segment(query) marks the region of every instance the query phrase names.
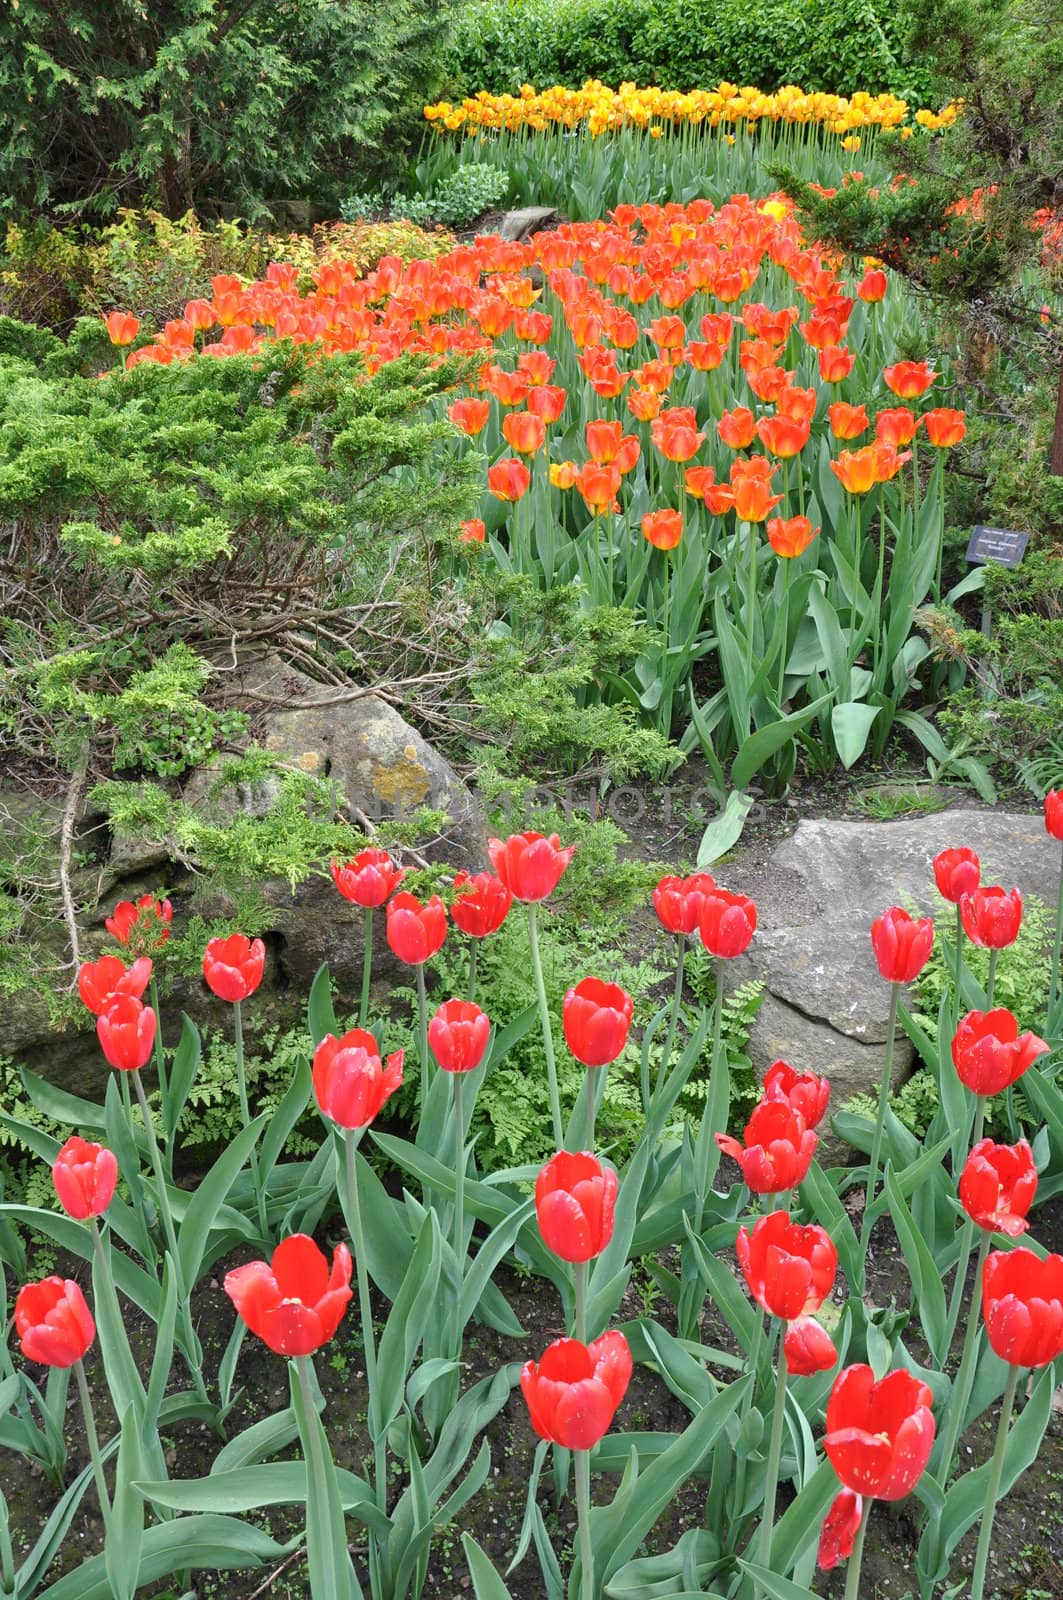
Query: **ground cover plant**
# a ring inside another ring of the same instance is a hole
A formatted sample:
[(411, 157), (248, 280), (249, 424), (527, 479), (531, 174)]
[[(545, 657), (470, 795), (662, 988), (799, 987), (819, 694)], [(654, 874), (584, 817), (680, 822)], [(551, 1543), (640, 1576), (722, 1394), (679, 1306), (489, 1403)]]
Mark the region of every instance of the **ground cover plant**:
[[(830, 1083), (777, 1061), (740, 1139), (726, 1134), (731, 1075), (720, 1002), (684, 1020), (681, 975), (689, 940), (704, 948), (719, 977), (757, 934), (756, 905), (701, 874), (659, 880), (653, 906), (678, 960), (676, 991), (638, 1040), (642, 1126), (619, 1170), (595, 1154), (597, 1113), (610, 1069), (629, 1041), (634, 996), (594, 974), (573, 983), (561, 1004), (565, 1047), (584, 1075), (563, 1102), (542, 972), (544, 919), (575, 848), (533, 831), (490, 842), (492, 870), (423, 901), (385, 850), (333, 863), (336, 891), (386, 921), (390, 950), (417, 975), (419, 1021), (409, 1050), (383, 1051), (364, 985), (356, 1027), (339, 1032), (326, 969), (317, 974), (307, 1009), (312, 1044), (270, 1119), (256, 1113), (246, 1088), (242, 1019), (263, 979), (265, 947), (241, 934), (209, 941), (202, 959), (206, 985), (232, 1016), (241, 1130), (191, 1193), (177, 1183), (182, 1114), (197, 1073), (199, 1037), (186, 1017), (176, 1049), (163, 1049), (157, 1010), (142, 999), (170, 940), (174, 910), (151, 896), (115, 907), (108, 924), (114, 951), (82, 967), (77, 984), (113, 1073), (104, 1105), (80, 1100), (29, 1074), (25, 1088), (39, 1108), (80, 1130), (62, 1142), (28, 1126), (17, 1130), (50, 1168), (61, 1211), (4, 1204), (0, 1248), (19, 1282), (13, 1317), (28, 1368), (6, 1356), (4, 1443), (50, 1472), (60, 1498), (19, 1564), (5, 1535), (5, 1581), (13, 1595), (128, 1595), (168, 1575), (278, 1563), (301, 1550), (312, 1596), (421, 1595), (433, 1539), (483, 1487), (492, 1457), (483, 1432), (519, 1382), (539, 1444), (516, 1562), (535, 1544), (546, 1595), (625, 1595), (666, 1580), (707, 1596), (812, 1596), (816, 1570), (847, 1562), (846, 1596), (859, 1595), (862, 1545), (875, 1500), (919, 1496), (919, 1591), (929, 1599), (948, 1578), (954, 1548), (981, 1517), (971, 1594), (983, 1600), (995, 1505), (1033, 1460), (1048, 1421), (1063, 1342), (1063, 1259), (1023, 1242), (1031, 1208), (1063, 1183), (1063, 1104), (1044, 1039), (996, 1003), (995, 974), (1022, 926), (1021, 892), (983, 884), (975, 853), (959, 845), (933, 862), (939, 892), (956, 907), (956, 936), (888, 907), (868, 932), (882, 979), (891, 985), (891, 1023), (875, 1116), (834, 1118), (869, 1158), (866, 1166), (822, 1169), (814, 1158)], [(539, 1032), (555, 1152), (544, 1165), (483, 1174), (467, 1132), (477, 1095), (521, 1039)], [(925, 1052), (942, 1104), (921, 1142), (888, 1113), (891, 1053), (905, 986), (920, 975), (936, 941), (945, 957), (937, 1042)], [(450, 940), (474, 949), (522, 924), (539, 1000), (501, 1030), (492, 1027), (490, 988), (429, 1003), (424, 970)], [(567, 1334), (524, 1362), (462, 1385), (462, 1350), (472, 1321), (523, 1336), (495, 1274), (508, 1258), (556, 1292)], [(365, 1443), (336, 1458), (312, 1361), (332, 1340), (356, 1297), (369, 1396)], [(247, 1331), (289, 1362), (292, 1403), (231, 1434)], [(655, 1368), (690, 1417), (676, 1433), (615, 1430), (636, 1362)], [(887, 1215), (901, 1240), (913, 1292), (910, 1313), (862, 1297), (870, 1235)], [(194, 1285), (236, 1254), (223, 1285), (238, 1314), (220, 1364), (206, 1363), (190, 1308)], [(648, 1561), (637, 1553), (663, 1510), (691, 1479), (705, 1485), (705, 1524)], [(160, 1435), (194, 1418), (219, 1434), (211, 1470), (197, 1479), (170, 1472)], [(614, 1326), (635, 1258), (651, 1252), (658, 1289), (675, 1307), (675, 1333), (650, 1314)], [(98, 1497), (104, 1547), (53, 1583), (48, 1571), (86, 1495)], [(538, 1484), (551, 1463), (555, 1496), (574, 1496), (579, 1533), (567, 1582), (547, 1533)], [(1019, 1084), (1045, 1125), (1009, 1144), (981, 1137), (987, 1106)], [(91, 1267), (91, 1307), (76, 1276), (31, 1279), (18, 1223)], [(956, 1468), (964, 1428), (987, 1411), (998, 1415), (996, 1449), (982, 1467)], [(65, 1486), (67, 1383), (74, 1374), (90, 1462)], [(700, 1117), (677, 1120), (675, 1106), (707, 1040), (712, 1040), (708, 1091)], [(505, 1597), (505, 1579), (469, 1534), (462, 1542), (476, 1596)], [(97, 1343), (115, 1424), (102, 1443), (83, 1363)], [(418, 1103), (408, 1135), (382, 1131), (380, 1112), (410, 1074)], [(1061, 1011), (1058, 917), (1040, 1028), (1055, 1040)], [(322, 1120), (319, 1146), (291, 1159), (286, 1138), (313, 1105)], [(366, 1137), (405, 1174), (402, 1198), (389, 1195), (366, 1156)], [(297, 1531), (279, 1541), (250, 1512), (293, 1505)], [(1063, 794), (1045, 798), (1046, 857), (1063, 833)], [(591, 1501), (591, 1471), (621, 1477), (612, 1500)], [(147, 1366), (129, 1346), (129, 1312), (148, 1330)], [(706, 1297), (727, 1331), (724, 1343), (704, 1344)], [(310, 1236), (336, 1224), (344, 1231), (329, 1260)], [(990, 952), (985, 984), (965, 960), (965, 949)], [(843, 1200), (858, 1185), (865, 1192), (859, 1229)], [(371, 1284), (386, 1305), (382, 1332), (374, 1322)], [(980, 1239), (970, 1304), (967, 1266)], [(732, 1247), (745, 1288), (726, 1264)]]

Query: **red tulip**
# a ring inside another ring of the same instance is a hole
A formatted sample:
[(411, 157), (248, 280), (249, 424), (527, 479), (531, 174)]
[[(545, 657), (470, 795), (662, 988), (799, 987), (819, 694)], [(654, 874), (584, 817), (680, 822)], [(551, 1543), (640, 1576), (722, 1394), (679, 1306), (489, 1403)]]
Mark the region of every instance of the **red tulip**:
[(896, 1501), (909, 1493), (923, 1473), (934, 1442), (935, 1424), (931, 1409), (933, 1398), (929, 1387), (904, 1369), (895, 1370), (876, 1383), (871, 1366), (854, 1364), (840, 1373), (832, 1388), (827, 1407), (824, 1447), (843, 1485), (857, 1495)]
[(97, 961), (84, 963), (79, 970), (77, 983), (80, 997), (91, 1013), (98, 1016), (106, 1010), (115, 994), (127, 994), (139, 999), (144, 993), (152, 975), (152, 960), (145, 956), (138, 958), (129, 969), (117, 956), (103, 956)]
[(587, 977), (566, 992), (563, 1003), (563, 1026), (567, 1044), (574, 1057), (588, 1067), (600, 1067), (616, 1060), (626, 1044), (633, 1013), (633, 999), (619, 986), (594, 977)]
[(367, 1030), (355, 1028), (339, 1039), (329, 1033), (317, 1045), (313, 1060), (312, 1078), (315, 1097), (321, 1113), (339, 1126), (346, 1128), (363, 1128), (373, 1121), (386, 1101), (402, 1085), (404, 1052), (400, 1050), (388, 1056), (386, 1066), (382, 1064), (376, 1038)]
[(985, 1096), (994, 1095), (1017, 1081), (1039, 1055), (1046, 1053), (1050, 1047), (1041, 1039), (1029, 1031), (1019, 1036), (1017, 1019), (1005, 1007), (988, 1012), (972, 1011), (961, 1019), (952, 1043), (953, 1060), (962, 1083), (974, 1093)]
[(331, 1273), (325, 1256), (308, 1235), (298, 1233), (282, 1241), (273, 1252), (271, 1263), (256, 1261), (228, 1272), (223, 1286), (246, 1325), (276, 1353), (290, 1357), (309, 1355), (333, 1338), (349, 1301), (352, 1263), (348, 1247), (342, 1242), (334, 1249)]
[(909, 983), (921, 972), (929, 957), (933, 942), (933, 923), (930, 918), (914, 919), (903, 908), (893, 907), (873, 922), (871, 932), (872, 945), (881, 975), (889, 982)]
[(421, 965), (438, 952), (444, 942), (446, 934), (446, 910), (440, 897), (436, 894), (423, 904), (409, 892), (399, 892), (387, 904), (386, 936), (389, 947), (399, 960), (411, 965)]
[(483, 938), (498, 931), (508, 915), (513, 899), (511, 892), (497, 875), (485, 872), (471, 876), (461, 871), (454, 877), (454, 888), (461, 891), (451, 904), (450, 914), (458, 929), (469, 937)]
[(662, 925), (668, 932), (689, 936), (698, 929), (702, 895), (716, 888), (714, 878), (709, 873), (698, 873), (686, 878), (667, 876), (661, 879), (653, 891), (653, 904)]
[(1017, 887), (1008, 892), (1000, 886), (979, 888), (963, 896), (960, 902), (962, 925), (968, 937), (977, 945), (999, 950), (1013, 943), (1018, 935), (1022, 917), (1022, 897)]
[(803, 1316), (789, 1322), (784, 1338), (784, 1357), (788, 1373), (792, 1376), (810, 1376), (820, 1372), (830, 1370), (838, 1361), (838, 1352), (829, 1335), (819, 1322), (812, 1316)]
[(574, 1339), (560, 1339), (550, 1344), (538, 1363), (528, 1361), (521, 1372), (521, 1385), (533, 1428), (540, 1437), (570, 1449), (590, 1449), (606, 1434), (628, 1387), (633, 1363), (626, 1339), (619, 1331), (609, 1331), (587, 1346)]
[(830, 1097), (829, 1081), (811, 1072), (800, 1072), (784, 1060), (776, 1060), (768, 1069), (764, 1078), (763, 1095), (766, 1100), (785, 1102), (803, 1118), (807, 1127), (815, 1128), (825, 1115)]
[(732, 959), (743, 953), (751, 941), (757, 925), (757, 915), (755, 903), (746, 896), (715, 887), (710, 891), (703, 893), (699, 913), (699, 929), (701, 940), (711, 955), (723, 959)]
[(862, 1498), (846, 1488), (837, 1495), (822, 1525), (817, 1561), (818, 1566), (824, 1570), (831, 1570), (851, 1555), (862, 1520)]
[(364, 908), (374, 908), (384, 904), (405, 876), (405, 870), (396, 867), (386, 849), (370, 848), (359, 853), (345, 864), (337, 861), (330, 862), (330, 872), (336, 887), (344, 898)]
[(490, 467), (487, 474), (488, 488), (495, 497), (506, 502), (515, 502), (525, 494), (530, 484), (530, 471), (523, 462), (515, 458), (505, 458)]
[(574, 845), (562, 847), (558, 834), (548, 836), (532, 831), (512, 835), (504, 841), (488, 839), (488, 851), (491, 862), (503, 883), (515, 899), (522, 902), (537, 902), (545, 899), (556, 887), (568, 866), (575, 849)]
[(79, 1285), (72, 1280), (52, 1276), (23, 1286), (17, 1297), (14, 1315), (15, 1327), (20, 1337), (23, 1354), (29, 1359), (50, 1367), (69, 1368), (82, 1358), (94, 1341), (96, 1330), (94, 1320)]
[(771, 1315), (788, 1322), (815, 1312), (833, 1288), (838, 1264), (837, 1250), (826, 1231), (817, 1225), (801, 1226), (791, 1221), (788, 1211), (778, 1210), (758, 1219), (750, 1235), (743, 1226), (737, 1233), (736, 1252), (749, 1291), (760, 1307)]
[(868, 303), (876, 303), (884, 299), (887, 289), (887, 278), (885, 272), (878, 269), (868, 269), (857, 289), (857, 296)]
[(57, 1152), (52, 1169), (53, 1185), (61, 1204), (68, 1215), (78, 1220), (84, 1220), (101, 1215), (105, 1212), (114, 1194), (118, 1177), (118, 1166), (116, 1156), (106, 1147), (74, 1135), (69, 1138)]
[(464, 519), (460, 524), (460, 542), (468, 544), (484, 544), (486, 536), (486, 527), (483, 519)]
[(123, 901), (117, 904), (111, 917), (105, 918), (105, 927), (121, 945), (132, 943), (139, 949), (150, 949), (168, 940), (173, 911), (170, 900), (158, 901), (148, 893), (135, 902)]
[(255, 993), (262, 980), (266, 948), (260, 937), (250, 941), (245, 935), (234, 934), (225, 939), (217, 938), (208, 941), (203, 958), (203, 973), (208, 986), (217, 997), (231, 1003), (241, 1002)]
[(1049, 790), (1044, 799), (1044, 816), (1046, 833), (1058, 840), (1063, 840), (1063, 790)]
[(590, 1152), (572, 1153), (561, 1151), (541, 1169), (536, 1182), (535, 1200), (540, 1232), (548, 1248), (561, 1259), (570, 1262), (585, 1262), (601, 1254), (612, 1239), (618, 1180), (613, 1168), (606, 1167)]
[(985, 1325), (991, 1349), (1003, 1360), (1018, 1367), (1044, 1367), (1063, 1353), (1063, 1256), (1053, 1253), (1042, 1259), (1031, 1250), (1021, 1247), (1012, 1250), (989, 1252), (983, 1267), (983, 1298)]
[(964, 895), (976, 889), (980, 881), (980, 863), (977, 854), (967, 846), (941, 851), (933, 860), (933, 869), (938, 892), (949, 902), (958, 904)]
[(884, 380), (893, 393), (904, 399), (916, 398), (925, 393), (936, 380), (937, 374), (931, 372), (925, 362), (903, 361), (884, 369)]
[(968, 1215), (980, 1227), (990, 1232), (1001, 1232), (1011, 1237), (1018, 1237), (1028, 1228), (1026, 1217), (1036, 1193), (1038, 1178), (1030, 1145), (1024, 1139), (1012, 1146), (998, 1144), (986, 1137), (975, 1145), (965, 1163), (959, 1182), (959, 1198)]
[(486, 1014), (474, 1003), (458, 999), (451, 999), (439, 1007), (428, 1026), (428, 1043), (441, 1068), (452, 1073), (464, 1073), (479, 1067), (487, 1048), (490, 1035), (490, 1023)]
[(742, 1146), (731, 1136), (717, 1133), (715, 1137), (719, 1148), (741, 1165), (744, 1182), (757, 1194), (776, 1194), (790, 1189), (801, 1183), (806, 1176), (818, 1142), (817, 1134), (807, 1127), (802, 1117), (785, 1102), (762, 1100), (755, 1108), (744, 1131)]
[(127, 1071), (137, 1070), (146, 1064), (152, 1053), (156, 1029), (156, 1013), (131, 995), (119, 995), (112, 998), (107, 1009), (97, 1018), (97, 1034), (106, 1059), (110, 1065), (118, 1070)]

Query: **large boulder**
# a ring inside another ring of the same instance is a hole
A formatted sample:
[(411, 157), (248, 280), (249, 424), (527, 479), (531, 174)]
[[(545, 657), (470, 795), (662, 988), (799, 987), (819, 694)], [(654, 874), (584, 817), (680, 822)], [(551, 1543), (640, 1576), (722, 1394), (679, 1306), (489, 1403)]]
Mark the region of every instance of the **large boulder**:
[[(803, 822), (763, 860), (741, 851), (719, 876), (728, 887), (751, 895), (758, 905), (758, 931), (746, 955), (728, 966), (733, 983), (756, 978), (766, 985), (763, 1003), (751, 1037), (751, 1056), (760, 1073), (779, 1056), (832, 1079), (834, 1108), (856, 1093), (876, 1090), (883, 1072), (890, 988), (881, 978), (871, 951), (871, 922), (892, 904), (940, 915), (944, 904), (936, 893), (931, 862), (942, 849), (967, 844), (981, 857), (983, 883), (1014, 886), (1054, 903), (1058, 885), (1059, 847), (1046, 836), (1040, 814), (955, 810), (886, 823), (826, 819)], [(895, 1083), (901, 1082), (911, 1068), (914, 1050), (904, 1035), (898, 1037), (895, 1059)], [(952, 908), (948, 906), (947, 932), (952, 932)]]

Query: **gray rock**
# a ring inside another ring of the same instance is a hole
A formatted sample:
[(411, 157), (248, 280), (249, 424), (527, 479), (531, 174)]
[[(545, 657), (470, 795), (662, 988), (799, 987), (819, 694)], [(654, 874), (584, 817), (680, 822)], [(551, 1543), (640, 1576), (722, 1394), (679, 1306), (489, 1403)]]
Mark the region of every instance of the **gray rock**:
[(557, 220), (557, 212), (555, 208), (531, 206), (508, 212), (504, 217), (499, 227), (499, 232), (502, 239), (512, 241), (525, 239), (538, 230), (548, 227)]
[[(732, 982), (761, 979), (767, 990), (751, 1039), (751, 1057), (760, 1073), (778, 1056), (830, 1077), (834, 1086), (832, 1102), (835, 1109), (854, 1093), (876, 1089), (883, 1071), (890, 987), (880, 978), (870, 944), (871, 922), (892, 904), (939, 917), (951, 935), (953, 911), (936, 895), (931, 860), (943, 849), (967, 844), (981, 857), (983, 883), (1015, 887), (1053, 903), (1058, 887), (1059, 849), (1046, 835), (1040, 814), (953, 810), (928, 816), (883, 823), (829, 820), (804, 821), (759, 865), (741, 851), (718, 875), (727, 887), (753, 896), (758, 906), (758, 932), (746, 955), (730, 965)], [(914, 1055), (909, 1041), (901, 1034), (895, 1054), (895, 1084), (908, 1075)]]

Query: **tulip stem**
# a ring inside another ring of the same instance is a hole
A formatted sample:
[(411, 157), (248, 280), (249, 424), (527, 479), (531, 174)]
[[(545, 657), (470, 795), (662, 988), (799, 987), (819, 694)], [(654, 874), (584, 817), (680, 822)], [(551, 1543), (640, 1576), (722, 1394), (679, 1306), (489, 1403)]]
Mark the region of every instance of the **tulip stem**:
[(991, 948), (989, 952), (989, 961), (986, 993), (987, 997), (987, 1011), (992, 1011), (994, 1003), (995, 981), (997, 965), (1000, 953), (998, 948)]
[(963, 962), (963, 948), (964, 932), (960, 905), (957, 900), (955, 911), (956, 929), (956, 964), (953, 1030), (954, 1034), (958, 1028), (962, 1008), (961, 989)]
[(467, 986), (467, 997), (470, 1003), (475, 1003), (478, 954), (478, 942), (475, 938), (470, 940), (469, 972)]
[(83, 1413), (86, 1438), (105, 1529), (109, 1528), (112, 1511), (100, 1449), (92, 1402), (82, 1360), (78, 1359), (73, 1365)]
[[(987, 1231), (983, 1236), (976, 1263), (975, 1274), (960, 1365), (950, 1394), (948, 1422), (938, 1478), (944, 1488), (948, 1485), (968, 1403), (974, 1374), (974, 1361), (979, 1341), (983, 1267), (993, 1236)], [(946, 1348), (951, 1341), (962, 1300), (962, 1287), (965, 1279), (969, 1245), (965, 1230), (965, 1247), (961, 1251), (953, 1297), (953, 1308), (950, 1317)], [(974, 1227), (969, 1221), (968, 1228)]]
[(763, 1567), (770, 1568), (772, 1537), (785, 1415), (787, 1371), (784, 1349), (786, 1323), (780, 1320), (777, 1350), (777, 1375), (770, 1441), (767, 1461), (763, 1510), (761, 1524), (759, 1561)]
[(461, 1317), (465, 1259), (464, 1228), (465, 1160), (462, 1073), (452, 1072), (453, 1106), (455, 1126), (454, 1142), (455, 1186), (453, 1247), (455, 1256), (457, 1276), (455, 1304), (453, 1348), (456, 1361), (461, 1355), (463, 1327)]
[(150, 1001), (156, 1020), (154, 1044), (154, 1055), (161, 1100), (164, 1107), (167, 1099), (167, 1084), (161, 1024), (161, 1014), (159, 1002), (158, 987), (153, 967), (150, 983)]
[(881, 1159), (885, 1120), (891, 1084), (897, 1018), (901, 988), (901, 983), (893, 982), (891, 988), (885, 1059), (880, 1087), (876, 1120), (866, 1186), (864, 1212), (860, 1240), (861, 1278), (865, 1271), (867, 1249), (872, 1228), (871, 1211), (875, 1196)]
[(859, 1526), (855, 1536), (852, 1550), (848, 1562), (844, 1600), (860, 1600), (860, 1578), (865, 1535), (873, 1501), (869, 1499), (865, 1503)]
[[(354, 1246), (360, 1317), (368, 1394), (370, 1398), (370, 1416), (373, 1397), (377, 1394), (376, 1365), (376, 1350), (363, 1226), (357, 1178), (356, 1157), (362, 1129), (344, 1129), (345, 1180), (344, 1211)], [(374, 1437), (375, 1494), (378, 1507), (386, 1511), (386, 1475), (385, 1440)]]
[(162, 1221), (169, 1255), (171, 1259), (187, 1346), (185, 1353), (189, 1368), (201, 1400), (208, 1401), (208, 1396), (201, 1368), (202, 1356), (192, 1323), (189, 1296), (186, 1290), (163, 1165), (145, 1092), (139, 1070), (133, 1069), (131, 1074), (145, 1129), (152, 1164), (158, 1187), (158, 1211)]
[(576, 1488), (579, 1545), (581, 1569), (581, 1600), (594, 1600), (593, 1548), (590, 1524), (590, 1454), (588, 1450), (576, 1450), (575, 1454)]
[(420, 1073), (419, 1092), (419, 1125), (423, 1120), (428, 1089), (429, 1060), (427, 1024), (427, 996), (423, 962), (416, 965), (416, 983), (418, 1000), (419, 1026), (418, 1040)]
[(1046, 1034), (1049, 1030), (1054, 1005), (1058, 995), (1061, 954), (1063, 947), (1063, 859), (1061, 865), (1058, 893), (1053, 953), (1048, 998), (1048, 1009), (1046, 1019)]
[[(658, 1077), (663, 1077), (667, 1075), (678, 1026), (678, 1021), (682, 1000), (685, 972), (686, 938), (681, 932), (677, 936), (678, 956), (673, 993), (666, 1036), (661, 1056)], [(648, 1094), (643, 1097), (647, 1102), (644, 1106), (644, 1113), (649, 1116)]]
[(585, 1261), (575, 1262), (573, 1271), (574, 1285), (574, 1337), (584, 1345), (587, 1341), (587, 1327), (586, 1304), (588, 1277), (588, 1263)]
[[(247, 1091), (242, 1012), (242, 1003), (238, 1000), (233, 1003), (234, 1021), (234, 1039), (238, 1089), (243, 1127), (247, 1128), (251, 1121)], [(259, 1167), (257, 1148), (253, 1147), (250, 1153), (249, 1162), (260, 1232), (263, 1244), (268, 1246), (270, 1242), (269, 1228)]]
[[(967, 1270), (973, 1238), (975, 1224), (968, 1215), (965, 1220), (953, 1284), (944, 1348), (945, 1354), (949, 1350), (957, 1326), (965, 1288)], [(980, 1096), (977, 1102), (971, 1145), (971, 1149), (982, 1139), (985, 1113), (985, 1098)], [(972, 1315), (976, 1321), (977, 1305), (975, 1301)], [(981, 1291), (976, 1287), (976, 1295)]]
[(972, 1579), (971, 1600), (982, 1600), (995, 1513), (1003, 1470), (1009, 1426), (1021, 1370), (1018, 1366), (1010, 1365), (1001, 1406), (997, 1435), (992, 1458)]
[(531, 900), (528, 904), (528, 921), (531, 959), (541, 1021), (553, 1128), (554, 1146), (557, 1151), (564, 1149), (564, 1137), (551, 1023), (539, 947), (537, 921), (538, 903)]
[(367, 1025), (372, 964), (374, 908), (368, 905), (365, 910), (363, 966), (359, 1012), (359, 1027), (364, 1029)]

